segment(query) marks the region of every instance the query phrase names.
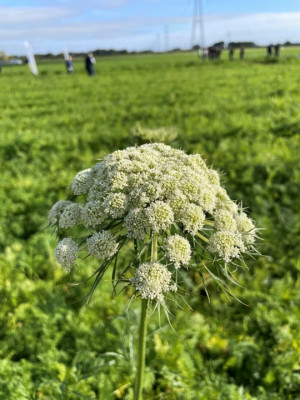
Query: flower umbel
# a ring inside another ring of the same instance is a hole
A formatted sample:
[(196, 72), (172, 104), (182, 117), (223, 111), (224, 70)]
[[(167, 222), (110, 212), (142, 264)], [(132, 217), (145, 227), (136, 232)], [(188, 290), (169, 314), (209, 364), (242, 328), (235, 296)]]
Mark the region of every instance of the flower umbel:
[[(175, 290), (177, 276), (188, 271), (177, 271), (180, 267), (189, 266), (201, 269), (201, 260), (219, 263), (221, 272), (229, 269), (222, 266), (232, 262), (237, 265), (248, 251), (253, 253), (257, 230), (254, 223), (236, 203), (230, 199), (226, 191), (221, 185), (218, 172), (209, 168), (199, 154), (189, 155), (182, 151), (160, 143), (153, 143), (116, 151), (109, 155), (92, 167), (76, 174), (70, 186), (72, 201), (61, 200), (54, 204), (48, 215), (49, 224), (54, 226), (64, 234), (71, 229), (71, 234), (60, 242), (55, 251), (55, 259), (68, 271), (75, 264), (79, 250), (102, 263), (97, 271), (101, 272), (98, 284), (111, 260), (115, 259), (113, 277), (114, 282), (125, 282), (135, 287), (135, 293), (139, 293), (143, 298), (158, 301), (163, 305), (164, 294)], [(118, 265), (117, 256), (124, 244), (129, 254), (133, 254), (128, 266)], [(152, 260), (150, 248), (154, 235), (158, 241), (157, 257)]]

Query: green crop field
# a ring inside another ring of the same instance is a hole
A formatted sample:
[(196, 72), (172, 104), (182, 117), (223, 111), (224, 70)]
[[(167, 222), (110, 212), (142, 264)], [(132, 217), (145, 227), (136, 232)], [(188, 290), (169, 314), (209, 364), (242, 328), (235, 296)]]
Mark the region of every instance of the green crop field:
[(87, 77), (81, 60), (74, 60), (74, 75), (67, 75), (63, 61), (38, 64), (40, 76), (31, 76), (27, 66), (3, 67), (0, 76), (0, 157), (1, 162), (0, 221), (0, 400), (51, 399), (55, 400), (98, 399), (104, 400), (121, 399), (132, 400), (139, 304), (133, 301), (129, 308), (129, 296), (126, 292), (112, 298), (110, 270), (87, 306), (83, 298), (92, 283), (75, 286), (68, 285), (86, 278), (96, 269), (96, 262), (83, 259), (69, 276), (53, 260), (57, 238), (51, 229), (47, 229), (47, 213), (55, 201), (65, 198), (66, 189), (76, 173), (95, 164), (96, 160), (113, 151), (147, 141), (140, 131), (161, 128), (167, 132), (165, 141), (190, 153), (200, 153), (209, 165), (223, 173), (222, 180), (231, 198), (241, 200), (261, 230), (262, 240), (257, 244), (262, 256), (247, 262), (249, 270), (235, 273), (240, 286), (230, 284), (233, 294), (246, 304), (227, 298), (212, 281), (207, 283), (211, 301), (206, 297), (199, 275), (188, 276), (186, 300), (190, 306), (172, 307), (171, 327), (162, 315), (161, 327), (155, 314), (149, 321), (145, 400), (300, 400), (300, 266), (299, 251), (300, 229), (300, 60), (297, 56), (299, 48), (282, 50), (280, 59), (266, 59), (264, 49), (247, 51), (245, 60), (229, 61), (226, 51), (218, 61), (201, 61), (192, 53), (104, 57), (97, 60), (95, 77)]

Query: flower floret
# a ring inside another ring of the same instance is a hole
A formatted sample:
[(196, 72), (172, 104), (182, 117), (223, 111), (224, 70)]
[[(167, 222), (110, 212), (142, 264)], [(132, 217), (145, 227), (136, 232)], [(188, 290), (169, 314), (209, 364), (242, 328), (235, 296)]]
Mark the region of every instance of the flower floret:
[(177, 270), (181, 265), (186, 265), (189, 263), (191, 256), (191, 247), (189, 241), (181, 236), (176, 234), (168, 237), (165, 241), (164, 247), (166, 251), (168, 257), (174, 264)]
[(106, 218), (106, 216), (104, 212), (103, 203), (100, 201), (95, 200), (97, 201), (88, 201), (82, 209), (81, 214), (82, 220), (84, 223), (86, 227), (94, 227), (101, 224)]
[(89, 254), (93, 255), (98, 259), (106, 259), (110, 258), (117, 252), (118, 248), (118, 244), (112, 235), (112, 234), (107, 231), (103, 230), (102, 232), (98, 232), (94, 233), (91, 237), (87, 239), (87, 246)]
[(133, 210), (132, 208), (124, 219), (124, 225), (127, 230), (127, 236), (131, 238), (139, 239), (143, 239), (148, 229), (149, 225), (147, 216), (144, 209), (140, 208), (134, 208)]
[(119, 218), (123, 217), (126, 210), (127, 202), (127, 196), (122, 193), (119, 192), (115, 193), (110, 193), (106, 198), (104, 202), (104, 210), (105, 214), (109, 215), (113, 218)]
[(212, 185), (203, 185), (200, 189), (197, 201), (204, 211), (211, 213), (212, 213), (215, 207), (216, 201), (216, 196), (214, 188)]
[(176, 285), (172, 284), (171, 280), (172, 276), (170, 271), (164, 265), (157, 262), (153, 262), (151, 263), (145, 263), (139, 266), (136, 271), (134, 276), (131, 280), (131, 283), (135, 286), (136, 290), (140, 292), (142, 298), (146, 299), (157, 300), (161, 302), (164, 300), (163, 292), (176, 291)]
[(73, 239), (69, 238), (65, 238), (59, 242), (55, 250), (55, 258), (58, 263), (68, 272), (70, 271), (72, 266), (76, 264), (76, 260), (78, 256), (78, 254), (79, 248), (77, 244)]
[(147, 217), (148, 215), (149, 224), (153, 232), (158, 232), (161, 230), (167, 230), (174, 221), (174, 215), (172, 210), (169, 204), (166, 203), (161, 201), (157, 201), (156, 203), (152, 203), (149, 208), (146, 209)]
[(201, 207), (198, 206), (194, 204), (188, 204), (188, 205), (182, 213), (180, 220), (183, 224), (186, 231), (190, 232), (194, 236), (203, 226), (205, 218), (205, 215)]
[(242, 234), (246, 242), (253, 244), (255, 240), (256, 234), (257, 229), (256, 229), (254, 224), (252, 220), (249, 217), (248, 219), (247, 215), (243, 212), (236, 216), (236, 222), (238, 231)]
[(246, 251), (240, 234), (236, 234), (232, 232), (228, 231), (218, 231), (211, 236), (209, 242), (208, 250), (215, 253), (226, 262), (230, 262), (234, 258), (239, 258), (241, 252)]
[(215, 228), (218, 230), (228, 231), (235, 232), (237, 228), (235, 219), (231, 213), (225, 209), (218, 209), (214, 214), (215, 224)]
[(220, 185), (220, 178), (218, 172), (212, 169), (209, 169), (208, 172), (208, 177), (211, 184), (218, 186)]
[(93, 178), (91, 173), (91, 169), (90, 168), (81, 171), (77, 173), (73, 180), (71, 184), (71, 190), (74, 195), (79, 195), (87, 193), (93, 183)]
[(65, 229), (70, 228), (80, 223), (81, 219), (81, 213), (82, 205), (77, 203), (72, 203), (66, 206), (64, 210), (60, 217), (59, 222), (59, 227)]
[(50, 225), (53, 225), (59, 222), (59, 219), (65, 208), (73, 202), (70, 201), (60, 200), (54, 204), (49, 212), (48, 217), (48, 221)]

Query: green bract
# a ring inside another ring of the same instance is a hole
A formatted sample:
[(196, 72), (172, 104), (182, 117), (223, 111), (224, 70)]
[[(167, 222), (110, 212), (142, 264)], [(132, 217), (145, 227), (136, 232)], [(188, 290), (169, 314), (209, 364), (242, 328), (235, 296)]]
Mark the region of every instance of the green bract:
[[(104, 262), (99, 269), (100, 279), (125, 242), (134, 241), (136, 253), (130, 264), (130, 268), (123, 268), (123, 272), (116, 270), (115, 279), (124, 281), (135, 287), (136, 293), (143, 297), (163, 302), (163, 291), (176, 291), (177, 270), (183, 267), (202, 268), (211, 262), (228, 275), (227, 263), (241, 261), (243, 253), (253, 252), (256, 233), (255, 225), (235, 202), (230, 199), (225, 189), (221, 187), (218, 173), (208, 167), (200, 155), (188, 155), (184, 152), (163, 144), (153, 143), (118, 151), (107, 156), (93, 167), (80, 172), (75, 177), (70, 186), (74, 201), (59, 201), (51, 209), (49, 215), (49, 224), (56, 224), (59, 229), (72, 230), (72, 239), (62, 239), (56, 250), (56, 259), (65, 268), (69, 270), (76, 262), (78, 249)], [(151, 263), (149, 252), (151, 239), (155, 236), (158, 241), (158, 262)], [(79, 238), (79, 231), (85, 232)]]

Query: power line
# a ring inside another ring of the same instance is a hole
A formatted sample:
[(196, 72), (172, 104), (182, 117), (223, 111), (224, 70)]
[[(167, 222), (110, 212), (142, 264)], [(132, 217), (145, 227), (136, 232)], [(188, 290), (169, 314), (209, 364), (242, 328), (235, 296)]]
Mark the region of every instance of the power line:
[(192, 24), (191, 41), (191, 46), (192, 48), (195, 43), (198, 23), (199, 21), (199, 35), (200, 33), (199, 43), (200, 47), (204, 48), (205, 46), (205, 39), (204, 18), (204, 13), (203, 0), (194, 0), (194, 7)]
[(197, 23), (198, 11), (198, 0), (194, 0), (194, 4), (193, 17), (192, 24), (191, 41), (191, 48), (192, 48), (195, 42), (196, 32)]
[(200, 45), (203, 49), (205, 46), (205, 37), (204, 20), (204, 11), (203, 0), (199, 0), (199, 15), (200, 33)]
[(168, 24), (165, 24), (164, 29), (164, 34), (165, 44), (164, 42), (165, 48), (165, 52), (168, 52), (169, 48), (169, 29)]

